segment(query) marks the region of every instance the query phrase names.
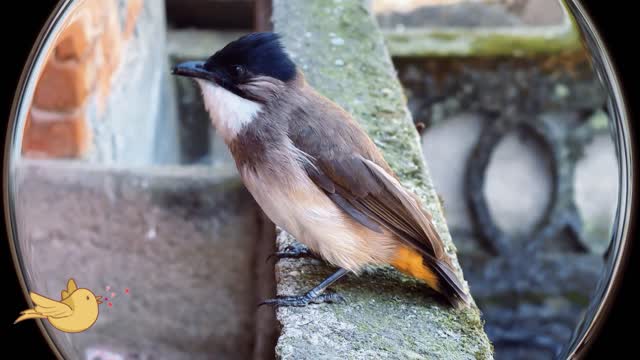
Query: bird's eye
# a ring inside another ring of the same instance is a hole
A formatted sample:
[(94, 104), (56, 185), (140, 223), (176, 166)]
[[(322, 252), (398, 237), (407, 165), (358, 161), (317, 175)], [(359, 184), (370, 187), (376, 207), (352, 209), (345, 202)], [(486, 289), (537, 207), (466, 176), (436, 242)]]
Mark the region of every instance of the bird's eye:
[(90, 300), (90, 297), (88, 296), (85, 298), (88, 300)]
[(239, 65), (234, 65), (233, 69), (235, 73), (235, 75), (239, 77), (244, 75), (245, 73), (245, 69), (243, 66)]

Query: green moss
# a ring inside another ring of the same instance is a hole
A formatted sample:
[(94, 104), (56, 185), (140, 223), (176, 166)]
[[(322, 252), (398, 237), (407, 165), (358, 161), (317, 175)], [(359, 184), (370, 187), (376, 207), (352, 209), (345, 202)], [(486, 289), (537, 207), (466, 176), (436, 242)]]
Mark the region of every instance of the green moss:
[(398, 57), (458, 57), (462, 56), (485, 57), (508, 56), (530, 56), (563, 52), (568, 52), (581, 49), (582, 45), (578, 32), (571, 25), (564, 25), (546, 28), (509, 28), (489, 29), (443, 28), (435, 29), (411, 30), (400, 32), (389, 32), (385, 34), (387, 44), (392, 55)]
[(566, 15), (564, 24), (549, 26), (532, 26), (485, 28), (436, 28), (414, 29), (399, 31), (390, 30), (385, 32), (385, 39), (390, 52), (395, 57), (465, 57), (530, 56), (568, 52), (582, 49), (582, 41), (577, 24), (569, 12), (566, 5), (560, 1)]

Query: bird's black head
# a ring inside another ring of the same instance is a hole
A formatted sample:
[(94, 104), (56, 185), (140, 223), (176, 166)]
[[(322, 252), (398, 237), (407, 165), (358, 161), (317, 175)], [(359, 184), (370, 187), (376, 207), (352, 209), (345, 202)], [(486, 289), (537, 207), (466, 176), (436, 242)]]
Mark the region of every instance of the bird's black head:
[(280, 41), (279, 35), (269, 32), (259, 32), (246, 35), (230, 43), (210, 57), (205, 61), (191, 61), (177, 65), (173, 70), (173, 74), (208, 80), (213, 82), (240, 96), (246, 97), (240, 86), (259, 76), (264, 76), (286, 82), (294, 78), (296, 74), (296, 67), (285, 51)]

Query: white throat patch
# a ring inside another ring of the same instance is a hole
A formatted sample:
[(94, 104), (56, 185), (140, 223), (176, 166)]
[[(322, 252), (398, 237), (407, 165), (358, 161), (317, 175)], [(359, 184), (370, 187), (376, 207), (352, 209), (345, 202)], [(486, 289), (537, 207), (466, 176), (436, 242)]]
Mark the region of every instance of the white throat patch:
[(253, 121), (262, 108), (260, 104), (243, 98), (213, 83), (199, 79), (195, 79), (201, 88), (205, 106), (216, 129), (227, 143), (233, 140), (242, 129), (244, 127)]

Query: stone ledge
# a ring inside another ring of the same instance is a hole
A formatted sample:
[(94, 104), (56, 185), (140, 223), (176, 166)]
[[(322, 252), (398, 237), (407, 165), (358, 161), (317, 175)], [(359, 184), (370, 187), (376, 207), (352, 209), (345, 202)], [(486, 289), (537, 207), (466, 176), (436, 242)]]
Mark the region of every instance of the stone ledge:
[[(434, 218), (434, 222), (458, 268), (455, 250), (424, 160), (416, 131), (381, 32), (363, 2), (356, 0), (291, 1), (275, 0), (273, 4), (273, 20), (275, 31), (282, 34), (285, 45), (312, 85), (351, 112), (370, 134), (406, 187), (419, 195)], [(348, 359), (383, 358), (402, 358), (492, 359), (492, 347), (484, 331), (479, 311), (475, 305), (465, 310), (446, 309), (435, 303), (424, 286), (388, 268), (379, 268), (358, 278), (348, 277), (334, 288), (347, 298), (347, 304), (333, 305), (314, 305), (304, 308), (279, 308), (276, 313), (282, 329), (276, 348), (277, 358), (290, 359), (343, 358)], [(275, 267), (279, 295), (299, 293), (320, 282), (331, 270), (314, 260), (282, 260)], [(282, 231), (276, 242), (281, 249), (294, 239)]]
[(565, 5), (561, 3), (564, 20), (561, 24), (541, 26), (522, 25), (512, 26), (465, 27), (459, 26), (449, 27), (445, 26), (401, 29), (384, 29), (385, 40), (391, 54), (395, 57), (470, 57), (528, 56), (545, 55), (567, 52), (578, 51), (582, 49), (582, 41), (577, 26), (574, 22)]

